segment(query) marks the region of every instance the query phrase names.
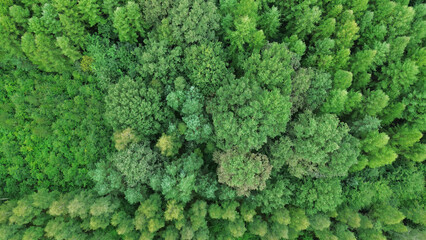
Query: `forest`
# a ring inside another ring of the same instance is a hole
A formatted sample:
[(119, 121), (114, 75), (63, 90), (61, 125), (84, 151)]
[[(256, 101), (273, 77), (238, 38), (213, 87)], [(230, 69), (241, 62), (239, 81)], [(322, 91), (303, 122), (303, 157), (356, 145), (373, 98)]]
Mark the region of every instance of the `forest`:
[(425, 190), (426, 126), (426, 5), (422, 0), (91, 0), (0, 0), (0, 240), (34, 240), (43, 239), (66, 240), (152, 240), (156, 239), (181, 240), (272, 240), (287, 239), (310, 240), (426, 240), (426, 194)]

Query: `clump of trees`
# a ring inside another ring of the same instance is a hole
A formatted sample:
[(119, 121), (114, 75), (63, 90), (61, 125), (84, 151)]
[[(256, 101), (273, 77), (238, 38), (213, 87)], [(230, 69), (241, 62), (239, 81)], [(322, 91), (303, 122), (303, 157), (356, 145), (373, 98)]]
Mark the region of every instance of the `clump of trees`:
[(426, 156), (425, 133), (425, 53), (426, 5), (421, 1), (344, 1), (188, 0), (175, 1), (165, 0), (114, 1), (86, 0), (73, 1), (55, 0), (27, 1), (2, 1), (0, 7), (0, 239), (332, 239), (425, 239), (424, 162)]

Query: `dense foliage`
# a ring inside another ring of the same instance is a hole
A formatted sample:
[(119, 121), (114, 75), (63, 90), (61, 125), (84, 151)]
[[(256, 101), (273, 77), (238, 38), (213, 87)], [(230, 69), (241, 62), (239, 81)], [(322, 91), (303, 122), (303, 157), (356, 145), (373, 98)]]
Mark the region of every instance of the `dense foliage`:
[(426, 239), (426, 216), (425, 173), (426, 143), (423, 135), (426, 129), (426, 4), (418, 0), (337, 0), (295, 0), (287, 1), (265, 0), (119, 0), (41, 0), (2, 0), (0, 6), (0, 240), (71, 239), (265, 239), (376, 240), (389, 239)]

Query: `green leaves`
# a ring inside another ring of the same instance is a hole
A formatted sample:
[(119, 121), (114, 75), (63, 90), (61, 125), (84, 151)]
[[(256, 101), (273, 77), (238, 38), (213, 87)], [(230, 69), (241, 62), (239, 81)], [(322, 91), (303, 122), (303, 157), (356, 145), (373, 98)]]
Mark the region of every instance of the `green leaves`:
[(351, 84), (353, 75), (351, 72), (340, 70), (338, 70), (335, 74), (334, 78), (333, 85), (334, 88), (343, 89), (347, 89)]
[[(23, 35), (21, 40), (22, 50), (26, 55), (33, 63), (38, 65), (40, 69), (49, 72), (58, 72), (68, 68), (70, 63), (68, 59), (63, 56), (60, 48), (55, 46), (55, 42), (46, 35), (42, 34), (38, 34), (34, 35), (28, 32)], [(66, 49), (65, 44), (64, 47)]]
[(111, 156), (110, 160), (116, 167), (124, 176), (127, 184), (131, 187), (136, 185), (138, 183), (147, 183), (151, 174), (156, 170), (161, 159), (157, 153), (152, 151), (150, 147), (145, 143), (143, 144), (132, 144), (126, 149), (122, 151), (116, 153)]
[(224, 183), (237, 190), (238, 195), (249, 195), (251, 190), (263, 190), (266, 185), (266, 181), (269, 177), (272, 168), (269, 164), (267, 156), (260, 154), (242, 154), (234, 150), (229, 150), (223, 153), (215, 152), (213, 157), (214, 161), (219, 164), (217, 171), (219, 182)]
[(291, 92), (291, 77), (294, 71), (293, 67), (294, 61), (293, 63), (294, 53), (290, 52), (284, 44), (273, 43), (260, 53), (253, 53), (247, 60), (242, 63), (242, 67), (244, 70), (244, 76), (259, 83), (260, 86), (271, 90), (275, 88), (280, 89), (282, 94), (286, 96)]
[(385, 224), (392, 225), (392, 224), (396, 224), (403, 220), (405, 217), (403, 214), (396, 209), (389, 205), (382, 205), (374, 208), (373, 212), (373, 216), (378, 218), (378, 220)]
[(241, 150), (259, 149), (266, 142), (268, 137), (274, 137), (285, 130), (286, 124), (289, 118), (291, 104), (289, 100), (289, 96), (282, 95), (281, 91), (275, 88), (271, 91), (264, 90), (255, 83), (246, 78), (242, 78), (229, 83), (218, 90), (216, 96), (207, 106), (207, 111), (212, 115), (218, 147), (225, 150), (234, 147), (234, 146)]
[(132, 1), (128, 1), (126, 5), (122, 7), (118, 7), (114, 12), (113, 19), (113, 25), (115, 29), (118, 34), (120, 41), (134, 43), (138, 41), (138, 37), (144, 37), (145, 33), (145, 27), (143, 22), (140, 8), (138, 4)]
[(421, 1), (359, 0), (350, 1), (196, 0), (144, 0), (134, 1), (64, 0), (22, 1), (2, 0), (0, 11), (0, 239), (211, 239), (424, 239), (424, 179), (426, 147), (422, 134), (426, 129), (424, 81), (426, 61), (424, 44), (426, 7)]
[(156, 194), (152, 194), (150, 198), (145, 201), (141, 203), (135, 214), (135, 218), (134, 223), (136, 230), (143, 231), (149, 231), (146, 233), (154, 233), (165, 226), (165, 220), (161, 212), (161, 197)]
[(251, 0), (246, 0), (238, 1), (228, 0), (221, 2), (220, 9), (223, 17), (222, 20), (223, 31), (225, 40), (230, 43), (230, 49), (232, 53), (257, 52), (265, 43), (265, 36), (263, 31), (257, 29), (257, 22), (259, 18), (258, 11), (258, 2)]
[[(179, 90), (169, 93), (167, 97), (167, 104), (173, 109), (177, 111), (180, 116), (182, 116), (182, 120), (184, 124), (184, 133), (180, 132), (179, 123), (177, 129), (169, 127), (169, 131), (173, 130), (178, 132), (178, 134), (184, 134), (187, 141), (194, 141), (197, 143), (203, 143), (209, 140), (212, 134), (213, 130), (206, 113), (204, 107), (205, 101), (205, 97), (201, 94), (197, 88), (193, 87), (189, 87), (184, 90)], [(180, 84), (185, 82), (180, 82), (180, 80), (185, 80), (182, 78), (177, 78), (175, 81), (175, 89), (184, 88), (184, 86)]]
[(160, 83), (167, 84), (171, 85), (176, 78), (180, 76), (182, 68), (181, 61), (181, 57), (183, 53), (182, 48), (178, 47), (173, 48), (169, 48), (166, 41), (162, 41), (158, 42), (153, 40), (148, 40), (145, 47), (136, 49), (135, 52), (137, 59), (138, 65), (134, 67), (140, 75), (145, 79), (153, 82), (157, 84)]
[(197, 43), (201, 43), (216, 40), (216, 31), (218, 31), (219, 25), (219, 15), (217, 11), (217, 8), (213, 1), (209, 0), (183, 0), (178, 2), (173, 3), (169, 13), (170, 21), (171, 37), (181, 45), (187, 45)]
[[(349, 129), (347, 125), (339, 122), (338, 118), (334, 115), (329, 114), (325, 114), (317, 116), (313, 116), (309, 111), (299, 115), (298, 120), (293, 123), (289, 132), (293, 147), (293, 151), (287, 156), (283, 156), (286, 160), (292, 174), (299, 178), (306, 175), (318, 178), (325, 177), (346, 176), (350, 166), (356, 163), (359, 152), (358, 145), (358, 141), (348, 133)], [(284, 142), (281, 144), (287, 144)]]
[(112, 85), (105, 100), (106, 102), (106, 118), (107, 120), (115, 130), (121, 130), (129, 127), (136, 130), (139, 135), (143, 139), (160, 132), (162, 126), (168, 118), (169, 111), (161, 101), (161, 96), (156, 89), (148, 86), (140, 79), (133, 80), (128, 77), (123, 77), (116, 85)]
[(190, 153), (192, 154), (185, 155), (171, 162), (167, 162), (162, 170), (157, 172), (151, 177), (150, 181), (150, 185), (154, 190), (161, 191), (166, 199), (173, 199), (185, 203), (190, 201), (194, 192), (198, 187), (196, 184), (196, 179), (200, 173), (200, 169), (203, 164), (203, 160), (201, 156), (197, 153)]
[(121, 150), (125, 150), (123, 149), (127, 148), (128, 144), (133, 143), (137, 143), (138, 141), (138, 139), (131, 128), (127, 128), (121, 131), (116, 131), (113, 136), (113, 137), (115, 144), (115, 148), (120, 151)]
[(203, 43), (199, 45), (193, 45), (186, 49), (185, 50), (184, 66), (186, 70), (185, 71), (189, 79), (190, 83), (199, 88), (204, 95), (207, 96), (214, 94), (218, 88), (222, 85), (222, 83), (233, 78), (233, 75), (228, 68), (228, 64), (226, 61), (226, 56), (221, 44), (217, 41), (212, 43)]

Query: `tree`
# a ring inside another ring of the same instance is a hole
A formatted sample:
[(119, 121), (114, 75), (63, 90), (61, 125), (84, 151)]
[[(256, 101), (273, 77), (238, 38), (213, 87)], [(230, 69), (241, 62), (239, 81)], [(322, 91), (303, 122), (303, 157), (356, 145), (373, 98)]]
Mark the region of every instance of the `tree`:
[(86, 47), (87, 55), (93, 59), (93, 61), (90, 65), (90, 68), (97, 78), (98, 84), (97, 84), (102, 90), (108, 89), (109, 86), (118, 82), (118, 80), (127, 75), (133, 77), (136, 75), (137, 58), (134, 52), (136, 47), (136, 46), (129, 43), (112, 43), (110, 39), (96, 35), (87, 36), (87, 45)]
[[(381, 133), (377, 130), (379, 125), (371, 127), (369, 132), (367, 128), (356, 134), (360, 134), (361, 142), (361, 149), (364, 153), (361, 157), (357, 164), (350, 168), (354, 171), (358, 171), (361, 170), (368, 165), (373, 168), (381, 166), (392, 163), (396, 159), (397, 155), (393, 149), (388, 145), (389, 137), (386, 133)], [(368, 117), (366, 117), (364, 122), (368, 124)]]
[(172, 37), (181, 44), (190, 45), (188, 44), (200, 43), (208, 41), (212, 41), (216, 39), (216, 32), (219, 27), (219, 15), (217, 11), (217, 8), (213, 1), (209, 0), (185, 0), (173, 3), (169, 13), (171, 33)]
[(291, 208), (289, 209), (290, 213), (290, 217), (291, 221), (289, 225), (291, 228), (297, 231), (299, 231), (307, 229), (309, 226), (310, 225), (308, 217), (305, 214), (304, 210), (299, 208)]
[(66, 219), (63, 217), (58, 217), (49, 221), (44, 229), (45, 235), (46, 237), (58, 239), (80, 239), (84, 238), (84, 234), (77, 221), (73, 219)]
[[(61, 24), (59, 20), (60, 15), (58, 13), (58, 7), (51, 4), (47, 3), (42, 6), (42, 13), (40, 17), (36, 16), (32, 16), (28, 21), (28, 30), (36, 34), (42, 34), (55, 35), (63, 31)], [(13, 9), (12, 7), (11, 12), (13, 14), (13, 10), (17, 10), (17, 8)]]
[(382, 204), (378, 206), (373, 207), (372, 216), (376, 217), (378, 221), (388, 225), (396, 224), (402, 221), (405, 217), (402, 212), (388, 204)]
[(142, 16), (148, 27), (149, 26), (155, 26), (160, 24), (162, 19), (164, 19), (168, 14), (171, 8), (172, 4), (173, 1), (169, 0), (145, 0), (140, 2), (141, 8), (143, 13)]
[(403, 61), (399, 61), (395, 63), (390, 63), (389, 66), (383, 67), (382, 73), (379, 79), (380, 81), (379, 86), (384, 90), (385, 90), (390, 99), (397, 99), (399, 96), (404, 95), (409, 93), (410, 86), (414, 85), (418, 80), (419, 69), (417, 65), (412, 59), (407, 59)]
[[(209, 140), (212, 134), (213, 128), (210, 123), (207, 115), (204, 108), (205, 101), (205, 97), (200, 93), (198, 89), (194, 87), (190, 87), (186, 89), (178, 89), (178, 80), (183, 78), (178, 78), (175, 82), (175, 88), (178, 90), (172, 92), (167, 95), (167, 103), (172, 109), (177, 111), (182, 116), (182, 120), (185, 128), (184, 133), (186, 141), (194, 141), (197, 143), (203, 143)], [(180, 129), (179, 123), (177, 129), (173, 130), (169, 126), (169, 131), (174, 133), (178, 130), (178, 134), (183, 134), (179, 131)]]
[(335, 178), (320, 178), (315, 180), (310, 178), (305, 178), (300, 182), (296, 182), (292, 184), (297, 185), (293, 194), (294, 195), (293, 199), (292, 204), (303, 208), (307, 214), (313, 215), (319, 212), (330, 212), (336, 209), (343, 201), (342, 191), (342, 187), (339, 179)]
[(276, 240), (277, 239), (288, 239), (289, 237), (288, 231), (289, 231), (288, 227), (284, 225), (276, 224), (278, 223), (273, 223), (268, 229), (268, 231), (266, 235), (263, 237), (266, 239)]
[(267, 38), (270, 39), (276, 38), (279, 32), (279, 28), (281, 25), (281, 21), (280, 23), (281, 18), (281, 14), (277, 7), (273, 6), (274, 7), (267, 7), (265, 11), (261, 16), (259, 21), (259, 25), (262, 30)]
[(91, 27), (99, 23), (104, 23), (105, 25), (105, 20), (101, 17), (100, 8), (100, 4), (98, 4), (96, 0), (83, 0), (78, 2), (77, 7), (79, 10), (81, 14), (83, 22), (84, 21), (89, 22), (89, 26)]
[(134, 221), (135, 229), (140, 231), (146, 234), (152, 234), (156, 232), (165, 226), (165, 221), (162, 210), (162, 204), (160, 195), (156, 194), (152, 194), (148, 199), (142, 202), (135, 213), (135, 217)]
[(338, 224), (336, 227), (335, 234), (338, 238), (338, 239), (351, 240), (356, 240), (355, 234), (351, 231), (350, 231), (346, 225), (342, 224)]
[(387, 106), (389, 101), (389, 97), (381, 90), (378, 90), (374, 91), (370, 91), (365, 94), (365, 97), (362, 102), (363, 106), (360, 110), (361, 114), (367, 114), (371, 116), (375, 116), (379, 113)]
[(347, 224), (349, 227), (354, 228), (359, 228), (361, 225), (361, 215), (356, 211), (350, 208), (350, 207), (345, 206), (338, 210), (338, 215), (337, 219), (341, 222)]
[(94, 190), (98, 192), (101, 195), (105, 195), (117, 190), (122, 189), (124, 185), (122, 181), (122, 177), (120, 172), (116, 170), (112, 164), (113, 163), (105, 162), (107, 161), (103, 161), (96, 164), (95, 170), (91, 171), (90, 174), (92, 179), (95, 183)]
[(167, 206), (165, 212), (164, 211), (164, 216), (166, 221), (170, 221), (175, 220), (176, 222), (176, 227), (178, 230), (182, 228), (182, 227), (180, 224), (180, 222), (185, 221), (185, 215), (184, 217), (183, 209), (184, 205), (182, 204), (177, 203), (175, 200), (171, 200), (167, 202)]
[[(353, 11), (349, 10), (345, 10), (347, 11), (343, 12), (341, 17), (343, 22), (339, 24), (336, 30), (335, 34), (336, 38), (336, 42), (337, 48), (350, 48), (353, 44), (356, 39), (358, 39), (359, 35), (357, 35), (359, 28), (355, 20), (353, 15)], [(355, 71), (351, 71), (355, 74), (357, 72)]]
[(231, 234), (232, 237), (237, 238), (238, 238), (243, 236), (247, 229), (246, 229), (244, 221), (240, 218), (237, 218), (236, 220), (228, 222), (228, 230)]
[(209, 215), (212, 219), (221, 219), (228, 220), (234, 223), (236, 219), (239, 219), (239, 215), (237, 211), (236, 212), (236, 208), (240, 206), (239, 202), (235, 201), (222, 201), (221, 206), (217, 204), (211, 204), (208, 209)]
[(58, 197), (58, 192), (54, 191), (55, 192), (50, 192), (46, 189), (41, 189), (31, 194), (32, 202), (33, 200), (32, 205), (37, 208), (45, 210), (45, 209), (49, 208), (49, 207), (55, 199), (56, 198)]
[(113, 137), (115, 144), (115, 148), (120, 151), (126, 149), (129, 144), (138, 142), (138, 138), (136, 136), (134, 132), (131, 128), (126, 128), (125, 130), (119, 131), (114, 132)]
[(146, 27), (144, 22), (143, 22), (140, 8), (139, 4), (132, 1), (128, 1), (126, 5), (127, 6), (119, 7), (114, 11), (113, 20), (113, 25), (115, 29), (118, 34), (120, 41), (125, 42), (129, 42), (133, 43), (137, 42), (138, 37), (143, 37), (145, 34), (145, 29)]
[(338, 89), (334, 89), (332, 90), (331, 90), (327, 99), (325, 103), (321, 106), (321, 111), (327, 113), (334, 113), (338, 114), (345, 110), (345, 104), (348, 98), (348, 92), (345, 90)]
[(423, 135), (418, 129), (412, 128), (407, 125), (404, 125), (400, 127), (395, 129), (392, 129), (393, 134), (391, 137), (391, 144), (397, 148), (399, 151), (408, 149), (414, 145), (415, 143), (419, 142)]
[(344, 110), (344, 114), (348, 114), (354, 111), (359, 109), (362, 101), (363, 100), (363, 96), (360, 92), (350, 91), (349, 91), (347, 95), (347, 99), (345, 102)]
[(207, 212), (207, 203), (201, 200), (197, 201), (191, 205), (191, 207), (189, 211), (190, 215), (191, 226), (194, 231), (197, 231), (204, 228), (207, 228), (207, 222), (205, 216), (206, 218)]
[(403, 156), (406, 158), (415, 162), (423, 162), (426, 158), (426, 144), (416, 143), (408, 150), (410, 151), (403, 152)]
[[(335, 115), (328, 114), (314, 115), (309, 111), (299, 115), (297, 120), (292, 123), (289, 132), (292, 149), (287, 156), (281, 156), (289, 167), (290, 173), (299, 178), (308, 175), (316, 178), (340, 176), (346, 176), (349, 169), (352, 165), (356, 163), (359, 152), (359, 147), (358, 140), (353, 137), (349, 134), (349, 128), (345, 123), (341, 123)], [(286, 139), (279, 145), (287, 145)]]
[(67, 207), (72, 198), (71, 194), (65, 194), (63, 195), (62, 195), (57, 199), (51, 203), (47, 212), (49, 215), (54, 216), (59, 216), (68, 214), (68, 209)]
[(331, 37), (331, 35), (335, 32), (336, 24), (336, 19), (334, 18), (328, 18), (326, 19), (321, 21), (321, 23), (315, 30), (314, 38), (316, 39), (327, 38)]
[(381, 148), (387, 145), (389, 138), (389, 136), (388, 135), (384, 133), (380, 133), (377, 131), (372, 131), (367, 134), (367, 136), (361, 141), (363, 151), (368, 152), (370, 152), (379, 148)]
[(256, 215), (256, 211), (255, 206), (254, 206), (246, 201), (244, 202), (243, 202), (240, 208), (240, 213), (242, 217), (245, 222), (251, 222), (253, 221), (253, 217)]
[(194, 231), (192, 230), (190, 226), (186, 225), (182, 228), (181, 233), (181, 239), (188, 240), (189, 240), (193, 239), (194, 235)]
[(379, 167), (390, 164), (395, 161), (398, 156), (392, 148), (388, 146), (387, 146), (380, 148), (370, 154), (368, 158), (369, 164), (368, 162), (369, 167), (374, 168)]
[(218, 147), (224, 150), (230, 149), (235, 146), (241, 150), (259, 149), (266, 142), (268, 137), (272, 138), (277, 136), (285, 130), (290, 113), (291, 103), (288, 96), (282, 94), (280, 90), (276, 88), (270, 91), (263, 89), (256, 83), (246, 77), (229, 82), (218, 90), (215, 97), (207, 105), (207, 112), (212, 114), (213, 123), (217, 140)]
[[(271, 174), (271, 179), (267, 181), (266, 188), (260, 192), (254, 193), (252, 194), (253, 202), (258, 205), (262, 206), (261, 211), (266, 214), (272, 214), (291, 202), (293, 194), (295, 190), (294, 184), (287, 178), (283, 177), (283, 174), (274, 174), (274, 171)], [(280, 173), (280, 170), (275, 172)], [(273, 171), (274, 169), (275, 166), (273, 166)]]
[(322, 230), (329, 228), (329, 227), (331, 223), (330, 218), (325, 215), (320, 213), (312, 216), (310, 218), (309, 223), (310, 221), (310, 226), (315, 230), (321, 231)]
[(3, 3), (1, 11), (1, 16), (0, 25), (2, 26), (0, 29), (0, 42), (2, 47), (0, 51), (4, 54), (3, 58), (12, 56), (14, 53), (17, 56), (21, 56), (23, 55), (19, 39), (27, 27), (28, 19), (30, 15), (30, 12), (28, 8), (17, 5), (13, 5), (13, 1), (9, 1)]
[(200, 168), (201, 168), (203, 164), (203, 160), (199, 152), (197, 150), (196, 152), (183, 155), (177, 159), (173, 161), (164, 163), (164, 167), (161, 171), (157, 171), (150, 179), (150, 185), (153, 189), (157, 191), (161, 191), (166, 199), (173, 199), (185, 203), (190, 201), (195, 190), (197, 189), (196, 180), (200, 172)]
[(89, 191), (82, 191), (72, 199), (68, 204), (67, 208), (69, 215), (73, 218), (74, 218), (78, 217), (82, 219), (86, 219), (89, 215), (89, 210), (92, 202), (95, 196), (93, 192)]
[(248, 224), (248, 228), (249, 232), (260, 237), (264, 237), (267, 233), (268, 231), (268, 227), (267, 222), (264, 221), (260, 216), (256, 216), (253, 221)]
[(320, 71), (315, 71), (315, 74), (312, 80), (309, 88), (307, 91), (306, 96), (305, 103), (304, 107), (310, 110), (314, 110), (321, 106), (328, 94), (328, 92), (331, 88), (332, 86), (332, 82), (330, 74)]
[(69, 38), (62, 36), (63, 37), (58, 37), (56, 38), (56, 42), (57, 46), (61, 49), (62, 54), (69, 58), (72, 61), (70, 62), (75, 62), (81, 58), (81, 53), (80, 53), (78, 48), (71, 43)]
[(324, 230), (322, 231), (315, 231), (315, 236), (319, 238), (321, 240), (325, 239), (329, 240), (327, 239), (333, 240), (337, 240), (339, 239), (328, 230)]
[(134, 186), (127, 185), (124, 177), (122, 173), (110, 162), (103, 161), (96, 164), (96, 168), (90, 172), (91, 177), (95, 183), (94, 190), (100, 195), (104, 195), (112, 193), (115, 194), (119, 193), (124, 194), (126, 199), (129, 203), (134, 204), (139, 202), (145, 199), (146, 187), (139, 183)]
[(138, 135), (143, 139), (160, 132), (162, 125), (168, 120), (169, 110), (164, 105), (161, 100), (161, 96), (156, 88), (148, 86), (140, 79), (133, 80), (129, 77), (124, 77), (116, 84), (111, 86), (106, 97), (106, 119), (113, 128), (115, 130), (121, 130), (129, 127), (137, 131)]
[(356, 75), (356, 74), (361, 73), (368, 71), (371, 67), (375, 57), (377, 51), (373, 50), (365, 50), (361, 51), (358, 51), (354, 57), (352, 61), (351, 68), (352, 73)]
[(281, 225), (289, 225), (291, 221), (290, 214), (289, 210), (288, 210), (284, 208), (279, 208), (281, 209), (275, 209), (277, 210), (273, 212), (271, 218), (272, 221), (277, 223)]
[(246, 0), (236, 1), (228, 0), (226, 1), (222, 1), (220, 5), (220, 11), (222, 15), (222, 25), (224, 37), (225, 40), (230, 43), (230, 49), (232, 53), (242, 52), (240, 53), (258, 51), (265, 43), (265, 36), (263, 31), (257, 29), (257, 22), (259, 19), (258, 11), (259, 3), (252, 0)]
[(100, 228), (105, 229), (110, 223), (111, 217), (115, 210), (119, 207), (119, 203), (117, 200), (107, 196), (107, 197), (98, 198), (90, 207), (90, 208), (89, 212), (91, 216), (90, 221), (90, 227), (93, 231)]
[(50, 39), (47, 35), (41, 34), (34, 34), (27, 32), (22, 36), (21, 41), (22, 50), (26, 55), (34, 64), (38, 65), (40, 69), (49, 72), (60, 72), (68, 68), (70, 63), (68, 59), (62, 55), (62, 53), (59, 47), (56, 47), (54, 40)]
[(291, 111), (292, 115), (297, 112), (304, 107), (305, 103), (305, 99), (309, 96), (307, 96), (307, 92), (310, 87), (312, 83), (311, 82), (314, 76), (314, 70), (310, 69), (301, 68), (296, 71), (295, 70), (294, 76), (291, 83), (292, 85), (292, 90), (290, 98), (291, 103), (292, 101), (292, 106)]
[(22, 237), (23, 240), (40, 239), (44, 234), (44, 229), (40, 227), (36, 227), (32, 226), (27, 229)]
[(156, 172), (156, 170), (161, 162), (161, 158), (156, 152), (152, 151), (147, 142), (142, 144), (132, 144), (125, 150), (116, 153), (111, 156), (110, 160), (114, 165), (124, 176), (124, 178), (128, 186), (132, 187), (140, 183), (148, 183), (151, 175)]
[(177, 154), (182, 144), (178, 141), (175, 136), (163, 134), (158, 140), (155, 146), (161, 151), (161, 154), (167, 157), (169, 157)]
[(341, 70), (337, 70), (334, 76), (333, 85), (333, 87), (339, 89), (346, 89), (351, 86), (353, 74), (350, 72)]
[(420, 224), (424, 226), (426, 223), (426, 218), (424, 217), (426, 212), (425, 206), (416, 201), (411, 205), (409, 206), (405, 206), (401, 209), (400, 209), (402, 213), (406, 216), (406, 218), (411, 220), (412, 221), (417, 224)]
[(118, 211), (117, 209), (117, 212), (115, 212), (111, 219), (111, 225), (117, 228), (116, 229), (116, 230), (119, 235), (125, 235), (123, 236), (129, 235), (132, 233), (134, 233), (134, 225), (131, 217), (123, 211)]
[(272, 90), (276, 88), (280, 89), (283, 96), (288, 96), (291, 91), (291, 77), (294, 71), (293, 67), (298, 63), (293, 59), (295, 58), (294, 53), (290, 52), (284, 44), (271, 43), (266, 46), (266, 48), (259, 53), (254, 53), (246, 60), (241, 64), (244, 71), (244, 76), (250, 79), (255, 79), (263, 88)]
[(149, 82), (150, 81), (156, 84), (161, 83), (167, 85), (172, 85), (172, 84), (176, 78), (182, 75), (181, 73), (183, 69), (181, 56), (183, 55), (183, 51), (181, 47), (169, 48), (166, 41), (156, 41), (152, 39), (145, 40), (146, 45), (142, 48), (135, 49), (135, 54), (137, 57), (137, 64), (135, 68), (140, 75)]
[(37, 217), (41, 212), (41, 209), (40, 209), (36, 207), (32, 206), (32, 199), (28, 197), (18, 201), (16, 206), (12, 209), (13, 214), (9, 217), (9, 222), (12, 224), (20, 225), (24, 225), (29, 223), (32, 222), (33, 218)]
[(335, 40), (328, 38), (324, 39), (322, 39), (315, 42), (315, 47), (308, 48), (310, 51), (309, 57), (306, 61), (309, 66), (318, 66), (319, 69), (323, 70), (327, 70), (331, 68), (333, 63), (333, 50), (335, 47)]
[(91, 72), (92, 70), (92, 64), (94, 60), (92, 59), (94, 58), (85, 55), (83, 56), (82, 57), (82, 58), (80, 62), (80, 66), (84, 73), (85, 72)]
[(175, 240), (179, 239), (179, 233), (177, 229), (173, 226), (169, 225), (170, 226), (167, 226), (166, 230), (163, 232), (162, 237), (167, 240)]
[(391, 123), (396, 119), (401, 118), (406, 106), (403, 103), (399, 102), (397, 103), (392, 103), (385, 107), (379, 115), (381, 120), (382, 120), (383, 125), (386, 125)]
[(220, 183), (224, 183), (237, 190), (238, 195), (250, 195), (250, 190), (263, 190), (266, 186), (266, 181), (269, 177), (272, 168), (269, 164), (267, 156), (260, 154), (242, 154), (235, 150), (230, 150), (223, 152), (214, 152), (213, 160), (219, 165), (217, 172), (218, 178)]
[(188, 77), (190, 83), (197, 87), (205, 96), (213, 95), (223, 83), (234, 78), (233, 74), (228, 68), (227, 58), (220, 42), (210, 42), (208, 43), (203, 43), (191, 46), (185, 49), (184, 54), (185, 54), (184, 63), (185, 72)]
[[(279, 3), (283, 11), (283, 17), (286, 24), (286, 32), (298, 35), (301, 39), (305, 39), (315, 28), (316, 23), (320, 21), (321, 13), (321, 9), (317, 6), (309, 6), (312, 4), (300, 3), (293, 2)], [(296, 9), (290, 12), (290, 8)]]

